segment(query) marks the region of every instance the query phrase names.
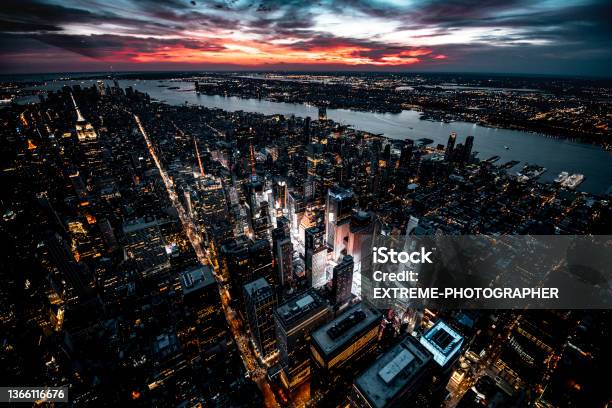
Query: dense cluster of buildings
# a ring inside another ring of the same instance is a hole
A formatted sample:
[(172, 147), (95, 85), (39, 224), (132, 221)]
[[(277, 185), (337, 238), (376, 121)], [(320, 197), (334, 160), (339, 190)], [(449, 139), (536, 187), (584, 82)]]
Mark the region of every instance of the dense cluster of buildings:
[[(226, 73), (209, 74), (192, 78), (199, 92), (211, 95), (229, 95), (250, 98), (263, 98), (278, 102), (303, 103), (333, 108), (385, 112), (399, 112), (406, 109), (418, 109), (424, 112), (423, 119), (442, 121), (467, 121), (489, 126), (527, 130), (609, 146), (610, 121), (608, 114), (610, 107), (605, 101), (610, 95), (609, 83), (595, 79), (493, 76), (479, 74), (429, 73), (414, 74), (398, 73), (364, 73), (332, 73), (325, 75), (302, 74), (298, 75)], [(592, 103), (595, 99), (602, 102)]]
[[(340, 406), (373, 407), (424, 406), (480, 406), (504, 400), (505, 406), (560, 406), (558, 394), (584, 406), (607, 397), (592, 374), (602, 367), (606, 351), (601, 329), (608, 314), (583, 311), (449, 311), (377, 309), (360, 298), (362, 264), (368, 262), (373, 235), (484, 234), (603, 234), (609, 232), (612, 219), (611, 199), (528, 180), (519, 180), (494, 163), (476, 160), (472, 151), (473, 137), (450, 135), (447, 145), (432, 146), (425, 141), (391, 140), (329, 122), (323, 108), (315, 119), (225, 111), (194, 106), (172, 106), (152, 101), (147, 95), (103, 80), (92, 87), (66, 87), (41, 98), (40, 103), (2, 108), (2, 173), (7, 187), (2, 200), (4, 247), (10, 252), (2, 269), (3, 287), (0, 291), (0, 321), (7, 330), (2, 339), (2, 363), (15, 382), (67, 386), (75, 406), (96, 406), (116, 403), (140, 406)], [(584, 368), (572, 374), (572, 364)]]

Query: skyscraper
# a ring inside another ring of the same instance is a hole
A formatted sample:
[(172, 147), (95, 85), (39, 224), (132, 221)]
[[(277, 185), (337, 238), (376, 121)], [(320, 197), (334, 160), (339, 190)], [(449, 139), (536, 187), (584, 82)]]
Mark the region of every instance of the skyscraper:
[(294, 389), (310, 377), (310, 341), (312, 332), (321, 325), (329, 321), (330, 313), (328, 305), (314, 290), (311, 289), (278, 306), (274, 314), (275, 318), (276, 331), (279, 353), (279, 360), (281, 367), (281, 381), (287, 389)]
[(351, 298), (351, 292), (353, 277), (354, 262), (352, 256), (346, 255), (340, 263), (334, 267), (333, 271), (332, 286), (332, 300), (335, 308), (339, 308), (348, 302)]
[(249, 247), (249, 242), (247, 236), (240, 236), (225, 242), (221, 246), (220, 254), (222, 275), (230, 281), (230, 293), (233, 299), (236, 299), (241, 305), (243, 301), (243, 286), (253, 280), (253, 274), (250, 266)]
[(309, 287), (314, 287), (316, 288), (322, 286), (327, 282), (326, 267), (327, 249), (324, 242), (324, 231), (317, 227), (312, 227), (305, 230), (305, 264), (306, 272), (309, 283)]
[(291, 228), (296, 231), (299, 226), (305, 210), (305, 205), (303, 196), (295, 192), (290, 192), (288, 196), (289, 218), (291, 224)]
[(96, 84), (98, 91), (98, 92), (101, 96), (105, 96), (106, 94), (106, 85), (104, 81), (100, 80), (98, 80)]
[(471, 136), (467, 136), (464, 149), (464, 156), (463, 161), (467, 163), (471, 160), (472, 150), (473, 149), (474, 137), (474, 136), (469, 135)]
[(75, 170), (70, 173), (68, 177), (71, 181), (76, 193), (79, 198), (86, 198), (87, 196), (87, 192), (85, 184), (84, 184), (79, 171), (75, 169)]
[(356, 304), (338, 317), (321, 327), (312, 334), (311, 351), (313, 362), (312, 366), (311, 397), (324, 398), (328, 404), (333, 402), (339, 405), (346, 395), (355, 373), (374, 358), (378, 336), (380, 322), (382, 318), (381, 314), (366, 307), (362, 304)]
[(307, 116), (304, 121), (304, 125), (303, 129), (304, 139), (305, 142), (309, 142), (310, 138), (310, 134), (311, 120), (310, 116)]
[(253, 279), (264, 278), (266, 279), (268, 283), (273, 284), (276, 282), (273, 271), (273, 259), (269, 241), (265, 239), (261, 239), (251, 243), (249, 246), (249, 261)]
[(356, 265), (361, 262), (363, 256), (366, 256), (372, 241), (372, 237), (374, 226), (373, 217), (372, 213), (363, 211), (357, 211), (351, 218), (350, 222), (349, 239), (347, 247), (347, 254), (352, 256)]
[(80, 111), (78, 107), (75, 98), (71, 92), (72, 103), (73, 102), (75, 110), (77, 114), (77, 120), (75, 126), (78, 140), (82, 142), (86, 141), (95, 140), (97, 139), (97, 134), (95, 130), (91, 124), (84, 118)]
[(420, 339), (420, 343), (432, 353), (434, 361), (441, 367), (445, 369), (454, 363), (458, 359), (463, 341), (463, 336), (443, 321), (439, 319), (435, 325), (428, 330)]
[(405, 139), (402, 146), (400, 155), (398, 169), (403, 173), (407, 173), (407, 171), (411, 161), (414, 147), (414, 141), (411, 139)]
[(315, 197), (317, 193), (316, 186), (317, 186), (317, 182), (315, 177), (313, 176), (308, 176), (304, 182), (303, 186), (304, 190), (304, 200), (307, 202), (311, 202)]
[(188, 311), (191, 317), (190, 322), (195, 330), (185, 330), (188, 332), (193, 332), (197, 337), (196, 341), (202, 345), (205, 349), (210, 348), (219, 342), (227, 332), (227, 325), (221, 307), (221, 301), (217, 284), (210, 266), (198, 266), (187, 270), (180, 274), (180, 279), (184, 304)]
[(455, 146), (457, 135), (455, 132), (451, 132), (449, 136), (445, 153), (445, 158), (448, 162), (452, 157)]
[(287, 186), (287, 182), (283, 179), (278, 179), (273, 185), (275, 208), (285, 209), (287, 206), (287, 193), (288, 195)]
[(307, 161), (307, 172), (309, 176), (316, 176), (318, 167), (322, 163), (323, 159), (323, 146), (318, 143), (310, 143), (307, 147), (306, 157)]
[(257, 351), (264, 359), (270, 357), (276, 350), (275, 326), (274, 325), (273, 311), (276, 303), (273, 289), (264, 278), (260, 278), (244, 286), (244, 294), (246, 314), (252, 337)]
[(426, 385), (431, 376), (432, 355), (413, 337), (408, 335), (403, 340), (380, 357), (360, 375), (354, 381), (350, 397), (351, 407), (364, 408), (390, 408), (410, 406), (418, 396), (420, 389)]
[(272, 233), (274, 256), (276, 267), (278, 282), (283, 289), (290, 289), (293, 282), (293, 245), (290, 238), (282, 228), (275, 228)]
[(374, 228), (374, 218), (371, 212), (358, 211), (351, 217), (349, 236), (346, 253), (353, 257), (354, 265), (352, 288), (353, 293), (360, 293), (361, 289), (361, 277), (364, 264), (367, 266), (369, 257), (371, 257), (371, 251)]
[(439, 320), (420, 338), (420, 342), (433, 356), (434, 363), (432, 369), (433, 375), (428, 399), (442, 401), (446, 396), (447, 392), (445, 388), (449, 381), (456, 363), (461, 353), (461, 349), (464, 339), (462, 335), (443, 321)]
[(333, 249), (335, 244), (336, 230), (339, 223), (349, 218), (352, 212), (354, 197), (352, 190), (342, 188), (337, 186), (333, 186), (328, 191), (326, 202), (325, 220), (326, 238), (326, 244)]
[(318, 108), (318, 116), (320, 121), (324, 121), (327, 120), (327, 110), (325, 106), (322, 106)]

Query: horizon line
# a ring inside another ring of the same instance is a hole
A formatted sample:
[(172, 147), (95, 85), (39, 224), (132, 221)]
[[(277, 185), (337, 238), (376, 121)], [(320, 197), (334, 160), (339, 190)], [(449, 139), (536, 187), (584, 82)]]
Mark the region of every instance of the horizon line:
[(145, 69), (134, 70), (113, 70), (101, 71), (97, 70), (87, 71), (56, 71), (29, 73), (0, 73), (0, 77), (16, 76), (20, 77), (42, 75), (74, 75), (78, 74), (105, 75), (135, 74), (140, 73), (230, 73), (236, 72), (265, 73), (304, 73), (313, 74), (317, 73), (326, 74), (344, 74), (346, 73), (403, 75), (410, 74), (414, 75), (429, 74), (456, 75), (460, 74), (477, 75), (505, 76), (526, 77), (558, 78), (575, 79), (612, 79), (612, 74), (607, 75), (585, 74), (532, 73), (518, 72), (467, 71), (427, 71), (411, 70), (399, 71), (377, 70), (343, 69), (316, 70), (298, 69), (251, 69), (247, 68), (233, 69), (223, 69), (225, 68), (196, 70), (192, 69)]

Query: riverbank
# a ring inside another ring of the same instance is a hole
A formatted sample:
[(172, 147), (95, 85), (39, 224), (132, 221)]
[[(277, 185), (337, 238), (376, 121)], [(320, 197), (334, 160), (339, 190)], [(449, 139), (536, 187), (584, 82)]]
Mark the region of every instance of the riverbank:
[[(432, 139), (433, 143), (446, 145), (450, 133), (455, 131), (458, 135), (457, 143), (463, 143), (468, 135), (474, 136), (473, 150), (479, 153), (478, 158), (483, 159), (498, 155), (503, 162), (514, 160), (519, 161), (521, 166), (527, 163), (540, 165), (549, 169), (539, 180), (551, 182), (561, 172), (585, 174), (585, 180), (577, 190), (600, 194), (604, 194), (612, 184), (612, 173), (609, 168), (612, 161), (612, 152), (605, 151), (593, 145), (548, 137), (541, 134), (509, 129), (487, 127), (472, 123), (458, 121), (449, 123), (421, 120), (421, 112), (414, 110), (404, 110), (395, 114), (358, 111), (343, 109), (327, 109), (327, 117), (338, 123), (374, 134), (381, 134), (392, 139)], [(248, 99), (231, 96), (196, 94), (192, 81), (118, 80), (119, 85), (123, 88), (130, 86), (139, 91), (148, 93), (153, 98), (175, 106), (186, 103), (225, 110), (232, 112), (239, 111), (256, 112), (268, 115), (280, 114), (288, 116), (292, 115), (304, 117), (318, 118), (318, 108), (311, 105), (268, 101), (264, 99)], [(38, 91), (59, 90), (65, 85), (91, 86), (96, 80), (56, 81), (35, 87)], [(106, 85), (113, 86), (113, 81), (106, 81)], [(158, 87), (164, 83), (169, 87)]]

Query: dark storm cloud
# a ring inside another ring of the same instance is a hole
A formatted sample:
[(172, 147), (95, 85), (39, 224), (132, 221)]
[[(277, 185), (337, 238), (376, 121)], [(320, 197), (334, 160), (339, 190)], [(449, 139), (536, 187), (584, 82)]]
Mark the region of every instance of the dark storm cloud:
[(104, 22), (130, 25), (131, 24), (136, 24), (137, 20), (130, 19), (107, 13), (96, 12), (53, 4), (49, 4), (42, 1), (24, 0), (3, 0), (0, 7), (0, 30), (3, 32), (29, 32), (34, 30), (39, 31), (61, 31), (63, 25), (67, 23), (73, 23), (77, 22), (98, 24)]
[(165, 47), (182, 47), (193, 50), (202, 51), (221, 51), (225, 49), (222, 45), (208, 42), (179, 39), (135, 38), (127, 38), (123, 36), (107, 35), (65, 35), (48, 33), (35, 36), (25, 36), (17, 34), (8, 34), (5, 39), (8, 40), (0, 43), (0, 52), (7, 53), (14, 53), (20, 50), (19, 40), (25, 38), (32, 38), (45, 44), (72, 52), (86, 57), (103, 59), (107, 56), (119, 53), (125, 56), (136, 55), (143, 53), (152, 53)]

